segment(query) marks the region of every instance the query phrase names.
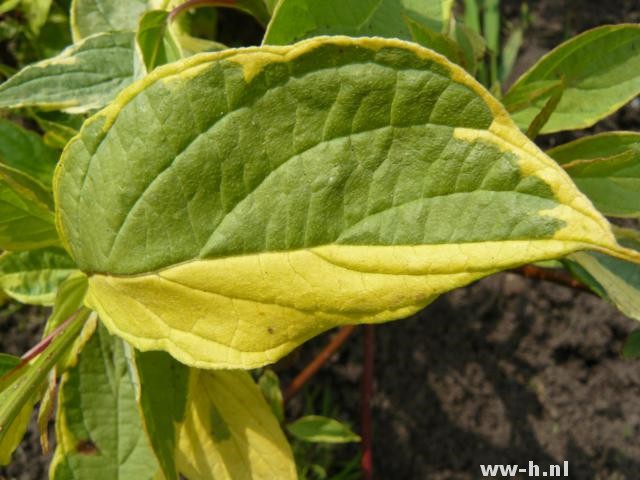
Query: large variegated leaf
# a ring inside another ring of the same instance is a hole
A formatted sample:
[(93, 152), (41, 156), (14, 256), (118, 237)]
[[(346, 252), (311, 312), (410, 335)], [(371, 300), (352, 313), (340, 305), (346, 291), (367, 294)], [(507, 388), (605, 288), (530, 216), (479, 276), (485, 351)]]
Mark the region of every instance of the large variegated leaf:
[(98, 33), (117, 31), (135, 31), (140, 17), (145, 11), (151, 8), (152, 0), (72, 0), (71, 7), (71, 31), (75, 42)]
[(27, 107), (34, 107), (63, 110), (74, 113), (80, 113), (102, 107), (115, 97), (118, 92), (133, 81), (134, 69), (134, 32), (114, 32), (110, 33), (97, 34), (67, 48), (58, 56), (44, 60), (24, 68), (0, 86), (0, 107), (12, 108)]
[(76, 358), (76, 364), (65, 373), (61, 381), (56, 422), (56, 435), (57, 445), (50, 469), (50, 479), (61, 480), (80, 478), (100, 480), (125, 479), (153, 479), (158, 467), (147, 440), (136, 404), (134, 388), (129, 374), (121, 340), (109, 335), (103, 327), (99, 327)]
[(567, 174), (523, 135), (497, 101), (459, 67), (427, 49), (397, 40), (324, 37), (285, 47), (262, 47), (205, 54), (163, 67), (128, 89), (109, 107), (91, 119), (66, 150), (55, 178), (58, 224), (70, 252), (82, 270), (91, 273), (88, 301), (111, 330), (141, 349), (166, 349), (184, 363), (206, 367), (251, 367), (272, 362), (312, 336), (337, 325), (391, 320), (413, 314), (440, 294), (494, 272), (525, 263), (558, 257), (586, 248), (639, 258), (616, 244), (608, 224), (571, 182)]
[[(572, 38), (555, 49), (545, 56), (515, 82), (504, 99), (505, 103), (513, 113), (513, 118), (521, 128), (526, 129), (548, 102), (554, 91), (547, 87), (554, 82), (563, 81), (565, 89), (558, 106), (540, 132), (547, 133), (588, 127), (615, 111), (640, 93), (640, 24), (624, 24), (599, 27)], [(523, 102), (528, 97), (529, 101)]]
[(58, 286), (73, 273), (77, 271), (74, 262), (63, 249), (50, 247), (41, 249), (21, 252), (6, 252), (0, 256), (0, 288), (8, 295), (24, 303), (43, 305), (53, 305), (55, 299)]
[(377, 36), (410, 40), (414, 39), (406, 20), (412, 20), (439, 32), (449, 21), (453, 0), (325, 0), (321, 1), (309, 0), (281, 0), (275, 9), (262, 43), (270, 45), (287, 45), (303, 39), (321, 35)]
[(623, 217), (640, 217), (640, 134), (633, 132), (610, 132), (582, 138), (552, 149), (546, 152), (564, 167), (577, 185), (594, 203), (597, 208), (605, 215)]
[(259, 390), (248, 373), (243, 371), (226, 371), (206, 372), (193, 369), (190, 376), (189, 402), (185, 419), (180, 430), (179, 451), (177, 457), (179, 470), (189, 479), (208, 480), (291, 480), (297, 478), (295, 465), (290, 447), (277, 421)]

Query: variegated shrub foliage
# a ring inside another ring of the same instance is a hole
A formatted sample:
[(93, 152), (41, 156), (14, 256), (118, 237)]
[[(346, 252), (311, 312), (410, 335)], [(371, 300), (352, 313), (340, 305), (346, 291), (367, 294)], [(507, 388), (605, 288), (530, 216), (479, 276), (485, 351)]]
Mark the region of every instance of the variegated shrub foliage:
[[(381, 322), (407, 317), (446, 292), (496, 272), (553, 258), (629, 316), (640, 320), (640, 233), (611, 226), (606, 217), (640, 217), (640, 133), (612, 132), (585, 137), (543, 153), (529, 136), (589, 127), (640, 94), (640, 25), (602, 26), (572, 38), (541, 59), (504, 94), (496, 83), (488, 90), (473, 77), (483, 59), (482, 37), (452, 16), (452, 0), (250, 0), (194, 2), (151, 0), (72, 0), (69, 14), (73, 43), (57, 55), (23, 67), (0, 86), (0, 205), (0, 286), (6, 296), (23, 303), (54, 307), (43, 334), (53, 339), (40, 355), (0, 357), (0, 461), (9, 462), (37, 402), (44, 431), (55, 404), (57, 446), (50, 470), (51, 479), (90, 478), (289, 479), (298, 473), (280, 421), (247, 370), (275, 362), (306, 340), (338, 325)], [(187, 10), (195, 4), (234, 7), (254, 16), (266, 29), (262, 46), (233, 48), (192, 35)], [(37, 122), (44, 137), (22, 128), (15, 120), (23, 116)]]

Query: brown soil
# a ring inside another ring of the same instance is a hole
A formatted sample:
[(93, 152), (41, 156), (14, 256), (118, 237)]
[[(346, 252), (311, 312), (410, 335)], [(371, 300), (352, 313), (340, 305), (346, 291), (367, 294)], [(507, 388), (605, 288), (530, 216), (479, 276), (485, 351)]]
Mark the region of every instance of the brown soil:
[[(374, 398), (374, 426), (376, 479), (429, 479), (444, 480), (481, 478), (479, 464), (527, 464), (530, 460), (542, 466), (568, 461), (572, 479), (640, 479), (640, 362), (621, 359), (620, 352), (625, 337), (637, 325), (597, 298), (562, 287), (540, 283), (511, 274), (500, 274), (444, 296), (413, 318), (376, 327), (376, 392)], [(361, 339), (358, 334), (316, 381), (334, 390), (334, 402), (342, 407), (343, 418), (357, 424), (358, 414)]]

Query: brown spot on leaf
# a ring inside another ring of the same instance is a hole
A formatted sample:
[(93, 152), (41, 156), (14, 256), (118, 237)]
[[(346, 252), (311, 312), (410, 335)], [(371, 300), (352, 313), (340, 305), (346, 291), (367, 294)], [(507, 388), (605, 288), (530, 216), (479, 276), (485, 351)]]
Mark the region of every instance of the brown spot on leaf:
[(274, 334), (274, 329), (272, 327), (268, 327), (267, 330), (269, 334)]
[(90, 440), (84, 440), (77, 443), (76, 450), (77, 452), (84, 455), (96, 455), (98, 452), (97, 446)]

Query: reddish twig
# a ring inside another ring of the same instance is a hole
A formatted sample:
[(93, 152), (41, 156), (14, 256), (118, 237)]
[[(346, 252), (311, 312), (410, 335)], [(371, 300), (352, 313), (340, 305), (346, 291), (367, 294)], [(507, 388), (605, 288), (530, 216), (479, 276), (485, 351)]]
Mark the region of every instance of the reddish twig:
[(364, 480), (373, 480), (373, 455), (372, 457), (373, 441), (372, 416), (371, 409), (371, 399), (373, 392), (374, 358), (374, 346), (375, 342), (373, 325), (365, 325), (364, 330), (364, 351), (363, 370), (361, 400), (361, 425), (362, 451), (361, 466)]
[(547, 281), (575, 289), (581, 291), (587, 292), (595, 295), (595, 293), (587, 286), (564, 271), (539, 267), (532, 265), (526, 265), (509, 271), (516, 273), (525, 277), (528, 278)]
[(335, 334), (327, 345), (293, 380), (284, 392), (284, 401), (287, 402), (301, 390), (301, 389), (345, 342), (356, 328), (356, 326), (344, 326)]
[(19, 368), (30, 362), (30, 361), (45, 350), (56, 336), (58, 336), (77, 316), (80, 313), (81, 309), (79, 309), (57, 327), (37, 344), (24, 354), (21, 357), (21, 363), (15, 368)]
[(187, 10), (203, 7), (209, 6), (210, 7), (236, 7), (237, 1), (235, 0), (188, 0), (172, 9), (168, 16), (168, 20), (172, 21), (181, 13)]

